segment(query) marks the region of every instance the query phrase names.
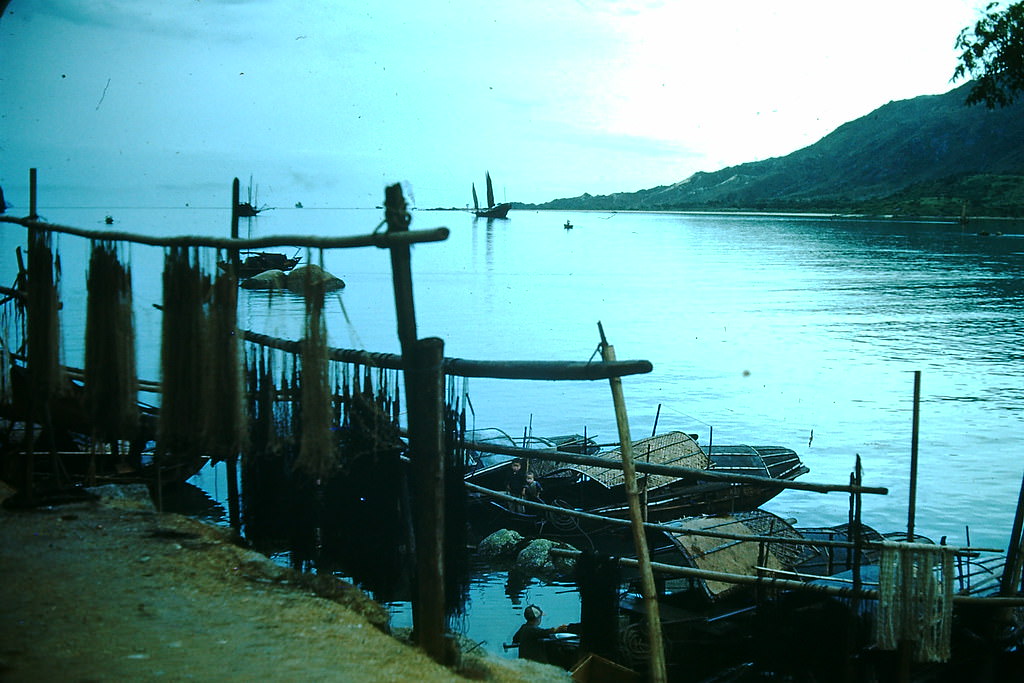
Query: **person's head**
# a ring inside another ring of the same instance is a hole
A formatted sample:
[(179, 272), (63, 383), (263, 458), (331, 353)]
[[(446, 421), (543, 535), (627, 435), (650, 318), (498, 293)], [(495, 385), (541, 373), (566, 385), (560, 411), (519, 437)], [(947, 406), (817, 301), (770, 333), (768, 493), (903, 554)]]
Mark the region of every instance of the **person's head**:
[(511, 468), (513, 472), (518, 472), (521, 468), (522, 465), (520, 460), (516, 459), (511, 462)]
[(528, 484), (532, 484), (534, 481), (534, 474), (531, 472), (527, 472), (525, 476), (525, 480)]
[(539, 623), (543, 614), (542, 610), (537, 605), (528, 605), (524, 611), (524, 618), (529, 623)]

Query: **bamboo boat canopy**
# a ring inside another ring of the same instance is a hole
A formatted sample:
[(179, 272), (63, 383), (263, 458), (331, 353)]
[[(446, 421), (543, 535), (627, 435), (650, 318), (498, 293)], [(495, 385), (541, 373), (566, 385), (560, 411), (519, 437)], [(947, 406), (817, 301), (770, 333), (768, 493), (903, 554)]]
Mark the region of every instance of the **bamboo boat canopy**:
[[(638, 463), (683, 467), (698, 470), (706, 470), (710, 464), (710, 458), (692, 437), (680, 431), (674, 431), (637, 441), (633, 445), (633, 453)], [(621, 469), (610, 469), (605, 465), (575, 465), (574, 469), (610, 488), (625, 485), (625, 475)], [(647, 478), (647, 489), (652, 491), (675, 481), (678, 477), (666, 474), (649, 474)], [(621, 450), (618, 449), (598, 456), (621, 464)]]
[[(734, 574), (756, 575), (758, 567), (763, 566), (773, 571), (784, 567), (777, 554), (782, 547), (774, 541), (779, 537), (798, 538), (799, 534), (788, 524), (771, 514), (772, 524), (758, 524), (762, 519), (754, 513), (744, 515), (717, 517), (693, 517), (680, 520), (675, 524), (684, 529), (677, 533), (670, 533), (670, 538), (689, 563), (695, 568)], [(758, 536), (771, 536), (773, 540), (762, 550), (761, 541), (726, 542), (709, 536), (686, 532), (709, 530), (727, 529), (739, 535)], [(728, 594), (737, 584), (720, 580), (708, 579), (702, 584), (710, 597), (717, 598)], [(770, 514), (758, 511), (762, 515)]]

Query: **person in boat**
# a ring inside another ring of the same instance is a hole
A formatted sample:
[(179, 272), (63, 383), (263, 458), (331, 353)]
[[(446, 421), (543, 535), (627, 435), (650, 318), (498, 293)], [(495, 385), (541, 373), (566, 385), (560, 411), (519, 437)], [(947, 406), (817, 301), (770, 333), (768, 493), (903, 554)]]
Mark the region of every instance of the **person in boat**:
[(523, 470), (523, 462), (518, 458), (511, 461), (509, 468), (509, 474), (506, 483), (506, 493), (520, 498), (524, 497), (524, 490), (526, 482), (526, 476)]
[(543, 501), (541, 497), (542, 489), (540, 482), (536, 480), (535, 475), (531, 472), (526, 472), (522, 497), (526, 500), (542, 503)]
[(517, 631), (513, 637), (512, 642), (518, 645), (519, 653), (519, 658), (548, 663), (548, 658), (545, 640), (554, 634), (568, 632), (568, 625), (562, 625), (552, 628), (542, 628), (540, 624), (544, 613), (538, 606), (531, 604), (525, 608), (523, 613), (525, 622)]

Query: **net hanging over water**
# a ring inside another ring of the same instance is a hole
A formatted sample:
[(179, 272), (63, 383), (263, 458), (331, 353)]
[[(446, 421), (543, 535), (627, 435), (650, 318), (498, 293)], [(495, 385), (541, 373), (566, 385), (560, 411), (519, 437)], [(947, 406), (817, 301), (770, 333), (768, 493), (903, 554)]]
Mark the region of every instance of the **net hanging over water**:
[(876, 617), (876, 645), (882, 649), (895, 650), (902, 641), (912, 646), (915, 660), (921, 662), (944, 662), (950, 658), (954, 570), (952, 550), (938, 546), (927, 548), (919, 546), (887, 543), (880, 554), (879, 601)]

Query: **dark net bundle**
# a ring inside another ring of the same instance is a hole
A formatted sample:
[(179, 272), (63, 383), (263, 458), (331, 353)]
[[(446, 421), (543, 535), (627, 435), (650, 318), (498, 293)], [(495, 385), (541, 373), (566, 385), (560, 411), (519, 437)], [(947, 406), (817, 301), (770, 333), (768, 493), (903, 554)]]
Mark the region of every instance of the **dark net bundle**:
[(162, 403), (160, 413), (158, 447), (161, 452), (181, 461), (189, 461), (199, 458), (201, 451), (201, 426), (203, 422), (203, 408), (200, 398), (203, 385), (203, 337), (205, 318), (203, 307), (209, 293), (210, 283), (198, 264), (198, 248), (173, 247), (166, 250), (163, 278), (163, 318), (161, 348)]
[(59, 296), (60, 262), (59, 255), (55, 258), (51, 245), (52, 237), (49, 231), (34, 229), (28, 232), (28, 277), (27, 310), (28, 364), (34, 400), (41, 405), (63, 388), (63, 370), (60, 360)]
[(206, 366), (203, 373), (204, 383), (202, 402), (204, 406), (203, 441), (205, 450), (214, 462), (230, 459), (243, 450), (247, 434), (245, 403), (243, 399), (243, 383), (242, 362), (237, 321), (237, 282), (229, 272), (221, 272), (215, 277), (206, 316), (203, 358)]
[(325, 483), (322, 528), (324, 560), (341, 568), (382, 600), (397, 599), (409, 578), (406, 569), (410, 565), (403, 553), (409, 542), (409, 528), (406, 468), (401, 456), (404, 451), (398, 424), (393, 421), (391, 411), (395, 399), (387, 387), (396, 385), (381, 370), (375, 390), (371, 368), (345, 367), (341, 398), (344, 403), (344, 420), (336, 433), (339, 455), (338, 471)]
[(134, 437), (139, 425), (138, 388), (131, 269), (120, 260), (116, 244), (104, 241), (93, 241), (87, 278), (87, 312), (85, 350), (85, 398), (94, 438), (109, 443)]
[(450, 618), (464, 615), (471, 575), (467, 547), (469, 543), (466, 488), (463, 484), (466, 472), (466, 456), (464, 443), (466, 427), (466, 415), (463, 401), (466, 394), (464, 380), (449, 376), (447, 380), (444, 420), (445, 552), (446, 609)]

